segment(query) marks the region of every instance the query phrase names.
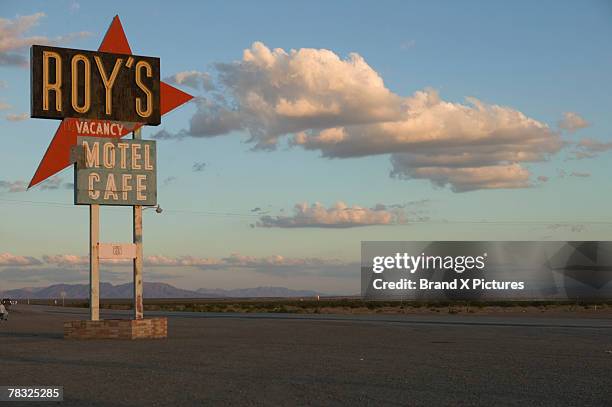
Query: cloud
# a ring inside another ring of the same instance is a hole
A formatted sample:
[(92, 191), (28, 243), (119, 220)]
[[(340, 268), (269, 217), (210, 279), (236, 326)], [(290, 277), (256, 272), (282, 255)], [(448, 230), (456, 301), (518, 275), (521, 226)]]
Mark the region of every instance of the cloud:
[(411, 40), (407, 40), (405, 41), (400, 44), (400, 48), (403, 50), (407, 50), (415, 47), (416, 45), (416, 40), (412, 39)]
[(283, 139), (289, 139), (291, 146), (320, 152), (324, 158), (345, 158), (389, 154), (392, 166), (391, 175), (403, 179), (426, 179), (439, 186), (447, 186), (458, 192), (480, 189), (529, 187), (531, 174), (522, 164), (543, 161), (560, 150), (564, 144), (560, 136), (546, 125), (512, 108), (483, 102), (470, 97), (465, 104), (442, 100), (436, 91), (430, 89), (420, 90), (407, 97), (395, 94), (386, 87), (382, 78), (359, 54), (353, 53), (343, 59), (330, 50), (304, 48), (296, 50), (271, 49), (258, 41), (244, 51), (242, 60), (231, 63), (216, 63), (214, 72), (217, 91), (208, 93), (196, 101), (197, 109), (188, 128), (175, 134), (160, 132), (157, 138), (212, 137), (246, 130), (255, 149), (274, 150)]
[[(0, 100), (0, 111), (5, 110), (11, 109), (12, 107), (11, 105), (2, 100)], [(4, 80), (0, 80), (0, 89), (5, 89), (8, 85), (6, 81)]]
[(409, 155), (393, 155), (392, 160), (393, 168), (391, 172), (391, 176), (402, 179), (427, 179), (435, 185), (441, 187), (449, 185), (454, 192), (464, 192), (482, 189), (506, 189), (525, 188), (531, 185), (529, 181), (530, 174), (528, 170), (517, 164), (498, 165), (471, 167), (456, 167), (434, 166), (415, 167), (411, 161)]
[[(347, 261), (331, 258), (305, 257), (287, 257), (280, 255), (252, 256), (233, 253), (226, 257), (210, 258), (191, 256), (146, 256), (144, 262), (149, 271), (147, 276), (158, 279), (173, 279), (185, 276), (186, 268), (204, 271), (219, 271), (223, 272), (242, 271), (253, 272), (282, 277), (291, 276), (353, 278), (359, 275), (360, 263), (355, 261)], [(89, 257), (69, 254), (48, 255), (42, 256), (42, 261), (31, 257), (0, 254), (0, 279), (6, 281), (43, 283), (51, 282), (69, 283), (87, 281)], [(102, 274), (104, 281), (124, 281), (131, 266), (131, 261), (116, 261), (102, 260)]]
[(202, 172), (205, 170), (206, 164), (205, 162), (194, 162), (192, 168), (193, 171), (196, 172)]
[(27, 182), (23, 181), (10, 181), (0, 180), (0, 192), (7, 192), (12, 193), (19, 192), (23, 192), (27, 190)]
[(22, 113), (20, 114), (10, 114), (6, 115), (6, 120), (13, 122), (17, 122), (26, 120), (30, 117), (28, 113)]
[(351, 207), (342, 202), (339, 202), (327, 209), (321, 204), (317, 202), (309, 206), (308, 203), (295, 204), (293, 216), (262, 216), (255, 226), (259, 227), (300, 228), (308, 227), (327, 228), (345, 228), (376, 225), (387, 225), (400, 224), (405, 222), (403, 209), (387, 209), (384, 205), (380, 205), (374, 208), (366, 208), (355, 205)]
[(559, 128), (563, 129), (571, 133), (573, 133), (580, 129), (588, 127), (590, 124), (582, 117), (578, 114), (574, 112), (564, 112), (562, 121), (561, 119), (558, 124)]
[[(184, 132), (172, 133), (164, 129), (162, 129), (157, 132), (152, 134), (151, 138), (158, 140), (166, 140), (179, 139), (179, 140), (187, 136), (186, 132)], [(180, 134), (183, 133), (185, 134)]]
[[(391, 120), (401, 113), (401, 99), (386, 88), (381, 77), (358, 54), (352, 53), (345, 61), (331, 51), (323, 49), (305, 49), (293, 50), (288, 53), (281, 49), (271, 50), (261, 43), (256, 41), (251, 48), (244, 51), (242, 62), (215, 64), (219, 81), (232, 101), (226, 104), (208, 99), (208, 103), (214, 103), (219, 116), (227, 121), (232, 118), (233, 128), (246, 128), (257, 148), (270, 149), (275, 147), (280, 136), (310, 129), (324, 129), (350, 124), (361, 124)], [(191, 122), (191, 134), (199, 135), (198, 119)], [(215, 112), (210, 108), (199, 113)]]
[(194, 89), (203, 89), (207, 91), (211, 91), (215, 89), (210, 74), (205, 72), (194, 71), (188, 71), (180, 72), (172, 76), (166, 78), (167, 81), (171, 83), (188, 86)]
[(236, 253), (222, 259), (223, 263), (226, 267), (233, 267), (250, 268), (267, 270), (276, 268), (285, 269), (291, 268), (306, 269), (317, 269), (321, 268), (345, 266), (353, 263), (349, 263), (337, 259), (305, 258), (291, 258), (279, 255), (266, 256), (262, 257), (240, 255)]
[[(233, 253), (226, 257), (216, 258), (209, 258), (193, 256), (166, 256), (160, 255), (146, 256), (144, 260), (145, 265), (152, 268), (179, 267), (193, 267), (203, 269), (221, 269), (244, 268), (266, 270), (271, 268), (280, 269), (307, 269), (331, 267), (345, 267), (354, 263), (333, 259), (326, 259), (310, 257), (302, 258), (285, 257), (280, 255), (264, 256), (245, 256), (237, 253)], [(69, 254), (60, 254), (56, 255), (42, 255), (42, 262), (34, 258), (28, 258), (32, 263), (15, 264), (15, 262), (2, 264), (2, 255), (0, 255), (0, 266), (48, 265), (63, 268), (69, 267), (78, 269), (89, 264), (89, 257)], [(124, 267), (130, 265), (129, 261), (105, 261), (109, 267), (116, 266)]]
[(379, 209), (389, 209), (402, 210), (401, 216), (404, 218), (408, 218), (412, 221), (426, 221), (431, 219), (427, 214), (429, 212), (430, 208), (429, 208), (434, 201), (433, 200), (424, 198), (403, 203), (386, 205), (379, 204), (374, 208)]
[(562, 179), (566, 177), (566, 176), (583, 178), (590, 177), (592, 173), (586, 172), (582, 172), (574, 171), (568, 174), (565, 170), (561, 169), (557, 169), (557, 176)]
[(52, 264), (60, 266), (70, 266), (89, 265), (89, 256), (82, 256), (66, 254), (60, 254), (58, 255), (44, 255), (42, 258), (44, 262), (48, 264)]
[(24, 52), (28, 47), (34, 44), (45, 45), (55, 45), (67, 43), (75, 39), (87, 37), (91, 34), (87, 32), (78, 32), (52, 38), (44, 36), (26, 36), (26, 33), (38, 24), (40, 19), (46, 16), (41, 12), (25, 16), (19, 16), (13, 19), (0, 18), (0, 65), (16, 65), (27, 66), (28, 59)]
[[(57, 283), (68, 283), (83, 282), (87, 280), (88, 273), (86, 268), (66, 270), (67, 269), (56, 267), (9, 267), (0, 269), (0, 276), (5, 281), (34, 283), (39, 286), (42, 282)], [(104, 277), (108, 278), (109, 273)]]
[(54, 176), (47, 179), (41, 183), (39, 189), (42, 190), (56, 190), (62, 187), (63, 180), (58, 176)]
[[(145, 265), (154, 267), (159, 266), (202, 266), (210, 263), (205, 259), (204, 259), (189, 256), (181, 257), (149, 256), (144, 259)], [(83, 266), (89, 264), (89, 256), (86, 255), (59, 254), (55, 255), (46, 255), (42, 256), (43, 262), (47, 264), (65, 267)], [(130, 264), (128, 260), (117, 260), (105, 259), (101, 261), (109, 265), (126, 266)]]
[[(71, 182), (63, 183), (62, 178), (58, 176), (54, 176), (42, 182), (38, 188), (41, 190), (56, 190), (62, 188), (68, 189), (72, 189), (75, 185)], [(11, 193), (22, 192), (26, 191), (28, 183), (25, 181), (20, 180), (12, 181), (0, 180), (0, 192), (7, 192)]]
[(574, 232), (582, 232), (586, 230), (586, 225), (582, 224), (554, 224), (547, 226), (547, 229), (552, 230), (557, 232), (565, 230), (567, 231)]
[(290, 275), (294, 276), (299, 275), (337, 277), (358, 276), (360, 266), (358, 262), (350, 262), (337, 259), (331, 259), (312, 257), (286, 257), (281, 255), (261, 256), (251, 256), (233, 253), (226, 257), (218, 258), (201, 258), (189, 256), (176, 257), (156, 256), (151, 256), (145, 259), (145, 263), (150, 267), (193, 267), (204, 270), (232, 270), (243, 269), (252, 270), (260, 273), (284, 276)]
[(607, 151), (612, 150), (612, 142), (601, 142), (597, 140), (589, 138), (584, 138), (578, 143), (578, 147), (583, 149), (589, 152), (603, 152)]
[(166, 177), (162, 182), (163, 186), (167, 186), (172, 184), (176, 182), (179, 179), (175, 176), (168, 176), (170, 177)]
[(306, 258), (292, 258), (279, 255), (265, 256), (247, 256), (232, 252), (229, 256), (220, 258), (205, 258), (190, 256), (180, 256), (176, 257), (168, 256), (149, 256), (145, 258), (145, 264), (152, 267), (196, 267), (204, 269), (240, 268), (291, 267), (305, 267), (307, 268), (343, 265), (347, 263), (336, 259)]
[(585, 151), (572, 151), (566, 159), (567, 160), (577, 160), (588, 159), (597, 157), (597, 154)]
[(295, 138), (295, 143), (307, 149), (321, 151), (324, 157), (339, 158), (391, 153), (391, 176), (402, 179), (427, 179), (439, 187), (450, 186), (454, 192), (463, 192), (478, 189), (508, 188), (524, 188), (530, 186), (530, 173), (521, 163), (543, 161), (562, 148), (563, 143), (559, 135), (552, 132), (545, 124), (538, 122), (511, 108), (485, 104), (473, 98), (468, 99), (469, 105), (442, 101), (434, 90), (425, 90), (405, 99), (406, 113), (398, 120), (366, 125), (327, 129), (317, 133), (300, 133)]
[(575, 146), (575, 150), (569, 153), (569, 160), (576, 159), (574, 160), (588, 159), (597, 157), (599, 153), (606, 152), (612, 150), (612, 142), (604, 142), (591, 138), (582, 138)]
[(32, 257), (26, 256), (13, 255), (13, 254), (7, 252), (5, 253), (0, 253), (0, 267), (9, 266), (33, 266), (43, 264), (37, 259)]
[(175, 267), (179, 266), (200, 267), (216, 266), (222, 263), (220, 260), (211, 258), (202, 258), (190, 256), (172, 257), (158, 255), (156, 256), (147, 256), (144, 264), (155, 267)]
[(417, 207), (429, 205), (433, 202), (431, 199), (423, 198), (425, 199), (420, 199), (407, 202), (405, 204), (401, 204), (402, 207), (406, 207), (417, 206)]
[(242, 130), (244, 126), (242, 122), (243, 118), (239, 112), (231, 110), (229, 107), (220, 104), (213, 99), (205, 97), (200, 97), (195, 99), (195, 103), (197, 107), (197, 111), (190, 121), (190, 131), (182, 130), (175, 134), (163, 133), (163, 130), (158, 133), (155, 138), (180, 138), (188, 136), (203, 137), (212, 137), (227, 134), (234, 131)]
[[(60, 267), (76, 267), (89, 265), (90, 260), (88, 255), (59, 254), (54, 255), (43, 255), (42, 260), (45, 264), (54, 265)], [(127, 259), (101, 259), (100, 262), (108, 266), (128, 266), (131, 264), (131, 260)]]

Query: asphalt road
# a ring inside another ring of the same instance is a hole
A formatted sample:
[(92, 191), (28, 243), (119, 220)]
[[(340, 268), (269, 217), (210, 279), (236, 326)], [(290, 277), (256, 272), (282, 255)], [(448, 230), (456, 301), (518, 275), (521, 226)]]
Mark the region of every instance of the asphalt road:
[[(296, 405), (405, 405), (442, 406), (446, 405), (601, 406), (612, 405), (612, 321), (606, 319), (476, 316), (393, 316), (373, 315), (351, 316), (264, 314), (148, 313), (169, 316), (169, 339), (163, 340), (125, 341), (66, 341), (62, 339), (62, 321), (88, 317), (84, 309), (18, 305), (12, 313), (9, 321), (0, 323), (0, 385), (64, 385), (64, 406), (247, 405), (291, 406)], [(127, 317), (127, 312), (102, 312), (103, 317)]]

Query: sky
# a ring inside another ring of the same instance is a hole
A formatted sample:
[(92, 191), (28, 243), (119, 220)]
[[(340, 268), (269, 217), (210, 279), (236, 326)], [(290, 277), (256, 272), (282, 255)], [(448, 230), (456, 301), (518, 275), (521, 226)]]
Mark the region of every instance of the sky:
[[(609, 213), (612, 136), (612, 4), (595, 0), (578, 3), (570, 1), (464, 2), (353, 1), (269, 2), (211, 1), (172, 4), (165, 2), (1, 1), (0, 10), (0, 289), (88, 281), (88, 208), (73, 205), (72, 169), (67, 169), (41, 185), (25, 190), (60, 121), (29, 118), (29, 46), (36, 43), (91, 50), (97, 49), (114, 15), (119, 15), (134, 54), (160, 57), (163, 80), (195, 96), (193, 101), (164, 116), (161, 125), (144, 127), (143, 138), (158, 141), (158, 200), (164, 212), (144, 210), (145, 281), (160, 281), (184, 288), (235, 288), (277, 286), (343, 294), (359, 292), (360, 241), (378, 240), (608, 240), (612, 230), (612, 218)], [(131, 209), (105, 206), (101, 212), (102, 242), (128, 242), (131, 238)], [(126, 265), (103, 264), (102, 280), (114, 283), (130, 281), (131, 273)]]

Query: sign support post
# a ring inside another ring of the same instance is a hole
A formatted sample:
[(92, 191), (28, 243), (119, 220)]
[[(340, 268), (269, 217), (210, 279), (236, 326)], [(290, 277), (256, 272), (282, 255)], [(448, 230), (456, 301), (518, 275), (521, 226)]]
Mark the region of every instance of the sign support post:
[(90, 207), (90, 319), (93, 321), (99, 321), (99, 204), (91, 204)]
[[(135, 257), (133, 261), (133, 272), (134, 294), (134, 319), (136, 320), (143, 319), (143, 283), (142, 279), (143, 261), (142, 223), (142, 205), (133, 205), (133, 243), (135, 244), (136, 250)], [(139, 128), (133, 132), (133, 140), (141, 140), (141, 129)]]

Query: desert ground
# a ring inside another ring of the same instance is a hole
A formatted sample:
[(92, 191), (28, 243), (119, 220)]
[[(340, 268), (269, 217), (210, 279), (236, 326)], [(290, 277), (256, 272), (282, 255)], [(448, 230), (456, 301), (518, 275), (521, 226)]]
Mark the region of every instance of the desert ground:
[[(64, 385), (64, 406), (229, 405), (361, 405), (365, 406), (396, 405), (435, 406), (480, 405), (595, 406), (612, 405), (612, 319), (609, 312), (587, 312), (565, 309), (558, 312), (501, 312), (482, 315), (463, 313), (409, 313), (317, 314), (148, 311), (147, 316), (163, 315), (169, 317), (169, 338), (164, 340), (118, 341), (108, 340), (72, 341), (62, 339), (62, 321), (87, 318), (87, 309), (20, 304), (12, 308), (9, 321), (0, 322), (0, 357), (3, 375), (0, 385)], [(129, 311), (102, 310), (102, 318), (129, 318)]]

